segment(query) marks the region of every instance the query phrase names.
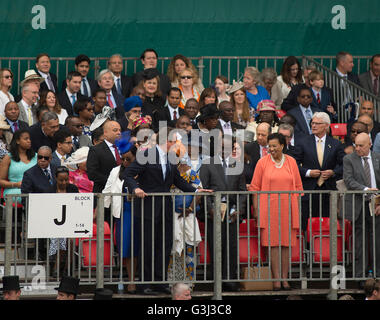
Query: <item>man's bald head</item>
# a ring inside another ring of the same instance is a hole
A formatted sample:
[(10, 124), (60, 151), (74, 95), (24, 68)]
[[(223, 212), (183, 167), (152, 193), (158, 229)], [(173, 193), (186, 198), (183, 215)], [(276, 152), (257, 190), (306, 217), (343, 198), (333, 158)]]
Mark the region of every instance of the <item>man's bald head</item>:
[(257, 126), (256, 131), (257, 143), (261, 145), (262, 146), (266, 146), (267, 144), (267, 139), (271, 132), (271, 127), (268, 123), (264, 122), (262, 122)]
[(371, 140), (369, 134), (365, 133), (361, 133), (357, 135), (355, 139), (355, 150), (358, 156), (362, 157), (370, 155), (369, 154), (370, 150), (372, 143), (371, 145)]
[(104, 139), (111, 143), (114, 143), (116, 139), (120, 138), (121, 132), (121, 128), (119, 123), (118, 122), (109, 120), (104, 123), (103, 127), (104, 133)]
[(364, 114), (360, 116), (359, 116), (357, 120), (360, 122), (362, 122), (366, 124), (367, 124), (368, 128), (368, 131), (371, 132), (371, 129), (372, 131), (374, 125), (373, 120), (369, 115), (365, 114)]

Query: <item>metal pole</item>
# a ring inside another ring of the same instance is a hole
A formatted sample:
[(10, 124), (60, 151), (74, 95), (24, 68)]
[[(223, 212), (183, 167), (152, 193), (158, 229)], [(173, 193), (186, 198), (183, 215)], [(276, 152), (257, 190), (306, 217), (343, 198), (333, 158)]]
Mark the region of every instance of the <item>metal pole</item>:
[(337, 210), (338, 192), (333, 190), (330, 194), (330, 288), (329, 293), (327, 297), (330, 300), (337, 300), (337, 287), (333, 285), (333, 279), (336, 275), (332, 273), (333, 268), (337, 265), (337, 225), (338, 221), (337, 216)]
[(12, 249), (12, 200), (11, 195), (6, 195), (6, 220), (5, 241), (5, 256), (4, 275), (8, 277), (11, 273), (11, 269)]
[(97, 195), (93, 195), (98, 197), (97, 212), (97, 231), (96, 240), (97, 246), (96, 250), (97, 254), (96, 259), (96, 276), (97, 288), (104, 288), (104, 194), (99, 194)]
[(215, 196), (215, 200), (214, 215), (213, 219), (214, 223), (214, 255), (214, 293), (213, 300), (222, 300), (222, 242), (221, 231), (222, 233), (221, 226), (221, 210), (220, 212), (221, 204), (221, 193), (216, 191)]

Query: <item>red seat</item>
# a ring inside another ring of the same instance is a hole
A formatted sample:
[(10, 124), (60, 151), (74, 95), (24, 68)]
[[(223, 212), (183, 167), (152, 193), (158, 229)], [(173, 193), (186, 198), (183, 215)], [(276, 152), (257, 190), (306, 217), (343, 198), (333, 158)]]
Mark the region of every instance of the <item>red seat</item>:
[[(316, 217), (312, 218), (311, 227), (310, 231), (310, 220), (309, 218), (307, 229), (307, 241), (311, 240), (310, 239), (310, 232), (312, 242), (311, 246), (312, 262), (315, 263), (321, 263), (325, 264), (330, 262), (330, 219), (326, 217), (320, 218)], [(337, 262), (343, 262), (343, 232), (340, 225), (339, 220), (337, 226)]]
[[(242, 236), (244, 237), (239, 237), (239, 260), (241, 264), (248, 264), (248, 262), (254, 263), (258, 263), (259, 261), (258, 256), (259, 258), (259, 248), (258, 237), (252, 236)], [(266, 260), (266, 253), (264, 248), (260, 246), (260, 258), (261, 256), (260, 262), (265, 262)], [(249, 250), (248, 247), (248, 243), (249, 245)]]
[(298, 234), (297, 237), (296, 245), (293, 247), (291, 247), (291, 262), (294, 263), (301, 263), (305, 262), (304, 255), (304, 240), (305, 242), (304, 235), (302, 234)]
[[(4, 188), (1, 188), (1, 193), (0, 198), (5, 200), (4, 198)], [(21, 203), (17, 203), (17, 208), (19, 209), (23, 208), (23, 205)], [(13, 201), (12, 205), (13, 209), (15, 207), (15, 203)], [(4, 200), (3, 204), (5, 207), (6, 203)]]
[(199, 255), (199, 264), (209, 264), (210, 262), (210, 252), (208, 242), (207, 244), (206, 253), (205, 250), (205, 223), (198, 220), (199, 227), (202, 240), (199, 244), (197, 248), (197, 252)]
[[(96, 267), (97, 247), (96, 239), (97, 231), (97, 227), (95, 223), (93, 223), (93, 236), (90, 238), (76, 238), (76, 245), (81, 248), (82, 256), (82, 265), (85, 267)], [(110, 267), (112, 259), (111, 258), (111, 234), (109, 224), (106, 222), (104, 222), (104, 267)]]
[[(256, 236), (258, 235), (258, 231), (256, 221), (255, 219), (251, 219), (247, 220), (247, 219), (242, 220), (242, 221), (239, 226), (239, 235), (242, 236), (246, 235), (245, 236), (249, 235), (252, 236)], [(249, 234), (248, 231), (248, 224), (249, 226)]]

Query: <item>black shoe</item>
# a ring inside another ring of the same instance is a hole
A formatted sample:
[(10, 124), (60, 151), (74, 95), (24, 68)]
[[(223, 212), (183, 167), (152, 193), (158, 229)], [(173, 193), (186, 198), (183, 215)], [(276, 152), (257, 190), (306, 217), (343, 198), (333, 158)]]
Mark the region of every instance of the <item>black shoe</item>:
[(159, 292), (155, 291), (151, 288), (146, 288), (142, 290), (141, 294), (146, 295), (155, 296), (159, 295)]
[(222, 287), (223, 289), (223, 291), (232, 292), (236, 292), (240, 291), (240, 285), (238, 283), (230, 282), (228, 283), (223, 283)]

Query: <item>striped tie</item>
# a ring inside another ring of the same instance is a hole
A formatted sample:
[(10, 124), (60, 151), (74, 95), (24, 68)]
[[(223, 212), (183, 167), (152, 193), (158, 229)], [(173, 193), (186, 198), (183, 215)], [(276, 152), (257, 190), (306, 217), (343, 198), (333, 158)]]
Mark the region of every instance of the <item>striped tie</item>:
[(363, 157), (364, 163), (364, 168), (365, 178), (366, 186), (370, 188), (371, 188), (371, 176), (370, 169), (368, 161), (369, 158), (367, 157)]

